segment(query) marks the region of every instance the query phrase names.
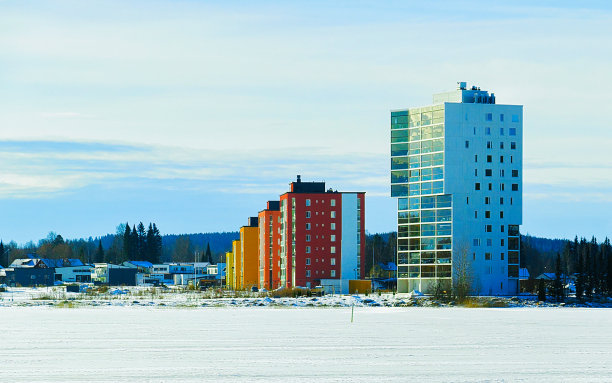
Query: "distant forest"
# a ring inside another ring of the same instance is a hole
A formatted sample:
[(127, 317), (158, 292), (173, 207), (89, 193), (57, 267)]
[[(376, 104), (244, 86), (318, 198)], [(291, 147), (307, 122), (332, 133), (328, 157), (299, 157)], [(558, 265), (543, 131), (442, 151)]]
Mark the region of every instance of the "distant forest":
[[(5, 267), (17, 258), (24, 258), (27, 254), (34, 253), (39, 257), (54, 258), (78, 258), (86, 262), (102, 261), (120, 263), (129, 259), (133, 260), (139, 257), (127, 255), (139, 253), (130, 251), (131, 246), (124, 245), (126, 223), (118, 226), (115, 234), (110, 234), (96, 238), (69, 240), (64, 240), (61, 235), (52, 232), (45, 238), (36, 243), (30, 242), (22, 246), (13, 243), (0, 243), (0, 265)], [(231, 250), (232, 241), (239, 239), (239, 232), (222, 232), (160, 235), (155, 224), (149, 224), (155, 231), (156, 248), (160, 247), (156, 236), (161, 237), (161, 253), (154, 258), (162, 262), (204, 260), (207, 247), (209, 246), (213, 262), (223, 262), (227, 251)], [(568, 239), (552, 239), (523, 235), (521, 239), (521, 267), (527, 268), (532, 276), (536, 276), (543, 272), (554, 272), (557, 253), (568, 260)], [(371, 273), (373, 264), (395, 262), (396, 232), (368, 234), (366, 238), (365, 263), (367, 274)], [(567, 266), (566, 270), (571, 273), (575, 267), (574, 262), (564, 261)], [(127, 226), (144, 228), (148, 226), (136, 223)], [(147, 245), (147, 239), (144, 235), (142, 239)], [(590, 242), (598, 242), (594, 237)], [(144, 231), (138, 230), (142, 236)], [(133, 239), (138, 242), (137, 237)]]

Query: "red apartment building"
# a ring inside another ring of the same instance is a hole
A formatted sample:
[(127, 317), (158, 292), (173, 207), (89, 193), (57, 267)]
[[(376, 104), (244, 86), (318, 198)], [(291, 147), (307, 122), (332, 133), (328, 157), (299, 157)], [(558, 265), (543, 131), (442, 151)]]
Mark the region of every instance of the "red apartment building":
[(280, 254), (279, 259), (280, 285), (288, 288), (297, 287), (305, 287), (310, 288), (321, 285), (337, 292), (348, 293), (348, 281), (363, 278), (365, 274), (365, 192), (340, 192), (325, 189), (325, 182), (302, 182), (298, 174), (297, 181), (290, 184), (290, 191), (280, 196)]
[(280, 231), (281, 224), (280, 205), (280, 201), (268, 201), (266, 209), (259, 212), (258, 216), (259, 220), (259, 288), (264, 288), (270, 290), (281, 287), (280, 258)]

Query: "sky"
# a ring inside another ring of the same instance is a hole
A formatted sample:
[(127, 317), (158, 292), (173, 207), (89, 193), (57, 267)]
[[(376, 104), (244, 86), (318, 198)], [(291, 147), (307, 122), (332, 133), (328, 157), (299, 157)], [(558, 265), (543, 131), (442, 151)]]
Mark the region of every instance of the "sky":
[(455, 89), (457, 80), (494, 92), (498, 103), (524, 105), (524, 199), (522, 232), (543, 237), (612, 236), (612, 136), (608, 113), (612, 99), (612, 11), (607, 2), (519, 1), (506, 2), (406, 1), (301, 1), (283, 2), (255, 1), (0, 1), (0, 240), (23, 243), (44, 238), (50, 230), (72, 239), (113, 233), (120, 222), (156, 222), (162, 233), (234, 231), (286, 190), (298, 173), (304, 181), (323, 181), (338, 191), (366, 191), (366, 230), (372, 233), (396, 230), (396, 201), (389, 196), (389, 110), (430, 104), (432, 94)]

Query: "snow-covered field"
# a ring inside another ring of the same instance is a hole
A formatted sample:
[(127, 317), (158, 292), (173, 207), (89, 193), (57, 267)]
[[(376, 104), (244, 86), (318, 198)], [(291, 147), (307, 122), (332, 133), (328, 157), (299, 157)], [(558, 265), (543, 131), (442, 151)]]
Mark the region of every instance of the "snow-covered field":
[(602, 381), (612, 381), (612, 309), (536, 308), (503, 308), (497, 309), (356, 307), (352, 324), (350, 308), (282, 308), (268, 307), (174, 308), (127, 306), (68, 308), (46, 307), (0, 307), (0, 380), (9, 382), (74, 381), (101, 382), (137, 381), (156, 382), (218, 381), (223, 382), (320, 382), (497, 381)]

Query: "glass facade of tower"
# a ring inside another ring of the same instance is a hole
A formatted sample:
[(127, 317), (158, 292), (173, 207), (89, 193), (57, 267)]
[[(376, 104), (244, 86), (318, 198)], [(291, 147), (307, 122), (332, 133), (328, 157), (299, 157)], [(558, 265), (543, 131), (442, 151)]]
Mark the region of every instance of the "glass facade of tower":
[(452, 270), (452, 197), (444, 192), (444, 112), (444, 104), (391, 112), (391, 195), (398, 198), (398, 278), (408, 282), (407, 291), (416, 290), (426, 292), (432, 288), (437, 278), (450, 282)]

